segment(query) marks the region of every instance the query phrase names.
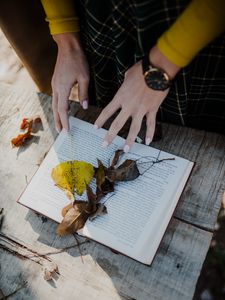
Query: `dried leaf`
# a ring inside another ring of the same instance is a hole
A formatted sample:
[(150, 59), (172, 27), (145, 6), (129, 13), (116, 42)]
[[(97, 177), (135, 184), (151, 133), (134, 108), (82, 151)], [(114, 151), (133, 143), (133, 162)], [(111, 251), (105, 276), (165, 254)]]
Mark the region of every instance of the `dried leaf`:
[(54, 263), (53, 263), (46, 268), (44, 268), (44, 278), (46, 281), (50, 281), (50, 280), (54, 279), (54, 278), (57, 273), (59, 274), (59, 272), (58, 265)]
[(63, 162), (58, 165), (54, 168), (53, 167), (52, 174), (51, 173), (52, 178), (55, 182), (58, 187), (68, 192), (70, 196), (74, 194), (75, 188), (78, 195), (82, 195), (85, 189), (86, 189), (86, 185), (89, 184), (93, 177), (94, 173), (94, 168), (91, 164), (84, 161), (66, 161), (68, 162)]
[(36, 133), (40, 128), (42, 126), (42, 122), (40, 117), (38, 116), (36, 116), (32, 118), (24, 118), (20, 126), (20, 129), (24, 130), (26, 129), (28, 130), (24, 133), (19, 135), (11, 140), (11, 143), (13, 147), (19, 147), (25, 145), (25, 143), (33, 137), (32, 133)]
[(97, 208), (96, 210), (93, 214), (89, 216), (89, 220), (92, 221), (98, 216), (100, 216), (106, 214), (107, 214), (107, 209), (105, 205), (101, 203), (99, 203), (97, 204)]
[(20, 124), (20, 129), (24, 130), (28, 128), (30, 128), (32, 133), (35, 133), (42, 129), (43, 129), (42, 121), (40, 117), (40, 116), (36, 115), (38, 116), (36, 116), (29, 118), (24, 118), (22, 121), (21, 126)]
[(87, 188), (87, 191), (88, 201), (81, 201), (75, 200), (74, 203), (71, 203), (63, 208), (62, 212), (62, 216), (64, 217), (63, 221), (58, 225), (57, 230), (57, 234), (62, 235), (64, 235), (72, 233), (82, 228), (90, 215), (94, 214), (97, 209), (96, 202), (96, 195), (93, 193), (91, 188), (87, 185), (86, 190)]
[(138, 169), (136, 161), (130, 159), (126, 159), (118, 168), (114, 169), (108, 169), (106, 173), (106, 177), (112, 182), (121, 181), (130, 181), (136, 179), (140, 174), (139, 170)]
[(63, 221), (58, 225), (57, 230), (57, 234), (62, 235), (66, 235), (75, 232), (83, 227), (87, 219), (88, 219), (89, 213), (86, 212), (87, 202), (85, 201), (79, 201), (82, 203), (77, 203), (72, 206), (67, 212), (64, 217)]
[(96, 173), (96, 181), (97, 189), (96, 187), (97, 202), (105, 195), (109, 193), (114, 191), (114, 183), (109, 181), (106, 177), (105, 174), (107, 171), (107, 169), (99, 159), (98, 160), (98, 167)]
[(110, 167), (113, 168), (116, 166), (120, 158), (123, 153), (123, 150), (119, 149), (115, 151), (114, 158), (113, 159)]
[(23, 134), (20, 134), (16, 137), (11, 140), (11, 143), (13, 147), (19, 147), (24, 145), (26, 141), (32, 138), (33, 136), (30, 131), (27, 132)]
[(24, 130), (29, 127), (29, 118), (24, 118), (22, 121), (21, 126), (20, 124), (20, 129)]

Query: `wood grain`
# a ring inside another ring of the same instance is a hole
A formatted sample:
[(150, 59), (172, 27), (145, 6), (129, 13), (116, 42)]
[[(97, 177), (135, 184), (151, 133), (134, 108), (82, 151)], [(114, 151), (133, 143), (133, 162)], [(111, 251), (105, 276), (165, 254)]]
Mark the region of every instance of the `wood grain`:
[[(163, 139), (153, 144), (154, 147), (177, 154), (197, 162), (196, 166), (169, 226), (151, 267), (145, 266), (125, 256), (113, 253), (110, 249), (91, 241), (78, 237), (79, 245), (73, 236), (65, 237), (59, 237), (55, 235), (56, 223), (40, 216), (16, 203), (17, 199), (35, 172), (54, 141), (57, 134), (54, 128), (50, 97), (42, 94), (37, 94), (6, 85), (0, 83), (0, 207), (4, 207), (4, 219), (1, 230), (0, 239), (0, 290), (5, 296), (16, 291), (10, 298), (15, 299), (47, 299), (51, 298), (60, 299), (141, 299), (192, 299), (196, 283), (211, 240), (213, 227), (216, 220), (224, 187), (223, 181), (225, 169), (224, 158), (224, 137), (219, 135), (191, 129), (177, 127), (173, 125), (163, 124)], [(37, 138), (26, 147), (20, 150), (11, 148), (10, 139), (19, 133), (19, 124), (23, 117), (40, 114), (43, 120), (44, 130), (37, 134)], [(49, 283), (43, 279), (42, 271), (50, 262), (58, 265), (60, 274), (57, 279)], [(86, 113), (74, 104), (71, 112), (80, 118), (93, 122), (100, 110), (93, 109)]]

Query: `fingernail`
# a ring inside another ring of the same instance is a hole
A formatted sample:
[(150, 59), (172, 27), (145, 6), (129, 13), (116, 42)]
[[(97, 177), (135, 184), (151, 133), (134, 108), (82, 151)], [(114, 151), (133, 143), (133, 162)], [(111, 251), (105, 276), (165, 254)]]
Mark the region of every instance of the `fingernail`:
[(88, 101), (86, 100), (85, 99), (82, 103), (83, 110), (84, 109), (88, 109)]
[(93, 127), (94, 129), (98, 129), (98, 125), (96, 124), (94, 124)]
[(67, 129), (63, 128), (62, 131), (63, 134), (65, 135), (69, 135), (69, 131)]
[(59, 128), (55, 127), (56, 130), (59, 134), (60, 132)]
[(108, 142), (104, 140), (102, 144), (102, 147), (105, 148), (110, 144)]
[(125, 153), (129, 152), (130, 148), (128, 145), (125, 145), (123, 149)]
[(145, 140), (145, 144), (148, 145), (150, 144), (152, 140), (150, 139), (152, 138), (146, 138)]

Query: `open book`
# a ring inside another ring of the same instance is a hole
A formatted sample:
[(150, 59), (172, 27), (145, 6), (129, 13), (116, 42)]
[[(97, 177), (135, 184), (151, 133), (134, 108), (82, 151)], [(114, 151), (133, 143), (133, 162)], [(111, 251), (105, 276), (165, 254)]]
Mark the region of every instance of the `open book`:
[[(127, 158), (143, 160), (138, 168), (141, 174), (138, 178), (132, 181), (116, 183), (114, 192), (109, 194), (102, 199), (107, 208), (107, 214), (97, 217), (92, 221), (88, 220), (85, 225), (78, 233), (101, 243), (145, 264), (151, 264), (152, 261), (186, 183), (193, 167), (193, 163), (187, 160), (145, 145), (135, 143), (130, 152), (124, 155), (124, 159)], [(19, 203), (40, 213), (60, 223), (62, 219), (61, 211), (63, 207), (70, 203), (64, 191), (57, 187), (51, 177), (51, 172), (54, 167), (61, 162), (71, 160), (84, 160), (96, 166), (98, 157), (107, 167), (114, 154), (115, 150), (120, 149), (124, 146), (124, 139), (118, 136), (108, 148), (102, 148), (101, 145), (107, 130), (102, 129), (94, 130), (93, 125), (76, 118), (70, 117), (70, 130), (69, 134), (61, 132), (54, 143), (46, 157), (18, 201)], [(161, 161), (149, 167), (149, 161), (172, 157), (176, 160)], [(76, 199), (87, 199), (84, 193), (81, 197), (77, 196)]]

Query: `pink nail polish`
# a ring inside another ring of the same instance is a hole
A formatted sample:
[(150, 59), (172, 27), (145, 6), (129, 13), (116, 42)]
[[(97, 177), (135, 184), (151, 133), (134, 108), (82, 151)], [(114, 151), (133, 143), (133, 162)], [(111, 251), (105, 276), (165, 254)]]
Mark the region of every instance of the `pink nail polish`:
[(108, 142), (104, 140), (102, 144), (102, 147), (105, 148), (110, 144)]
[(129, 152), (130, 148), (129, 145), (125, 145), (123, 149), (125, 153)]
[(85, 100), (82, 102), (82, 106), (84, 110), (85, 108), (85, 110), (88, 109), (88, 102), (89, 101)]
[(150, 145), (151, 141), (152, 141), (151, 138), (146, 138), (145, 140), (145, 144), (148, 145)]

